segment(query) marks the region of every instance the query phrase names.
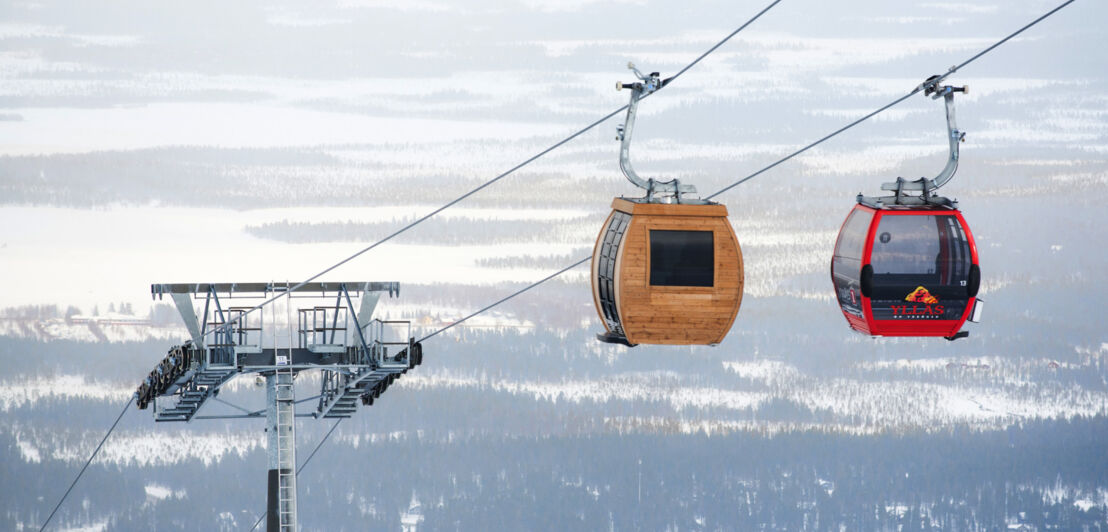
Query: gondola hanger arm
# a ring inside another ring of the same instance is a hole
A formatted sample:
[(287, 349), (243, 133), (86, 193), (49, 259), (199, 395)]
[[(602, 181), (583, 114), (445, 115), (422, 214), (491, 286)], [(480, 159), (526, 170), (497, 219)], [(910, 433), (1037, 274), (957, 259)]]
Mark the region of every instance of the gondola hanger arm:
[(646, 200), (653, 201), (655, 195), (668, 196), (673, 196), (679, 204), (682, 200), (681, 194), (695, 194), (696, 190), (693, 185), (683, 184), (676, 179), (668, 181), (658, 181), (652, 178), (644, 179), (638, 175), (630, 161), (629, 150), (639, 101), (664, 87), (672, 78), (662, 80), (659, 73), (655, 72), (645, 75), (629, 62), (628, 67), (640, 81), (630, 83), (616, 82), (616, 90), (631, 89), (630, 99), (624, 124), (617, 126), (617, 140), (621, 140), (620, 157), (620, 168), (627, 179), (636, 186), (647, 191)]
[(957, 92), (968, 93), (968, 86), (957, 87), (948, 85), (938, 85), (948, 74), (932, 76), (919, 85), (915, 92), (923, 91), (925, 96), (929, 96), (933, 99), (944, 98), (949, 152), (947, 163), (934, 179), (920, 178), (911, 182), (899, 176), (896, 181), (882, 184), (881, 189), (887, 191), (895, 191), (898, 204), (906, 192), (920, 192), (924, 201), (928, 200), (934, 192), (949, 182), (957, 171), (960, 154), (959, 150), (960, 144), (965, 138), (965, 133), (957, 128), (953, 96)]

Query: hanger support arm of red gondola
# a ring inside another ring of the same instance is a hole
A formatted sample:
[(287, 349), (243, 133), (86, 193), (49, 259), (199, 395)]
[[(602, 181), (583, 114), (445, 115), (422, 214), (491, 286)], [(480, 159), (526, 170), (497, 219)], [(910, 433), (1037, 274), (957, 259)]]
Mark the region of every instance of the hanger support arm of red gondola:
[[(936, 201), (945, 203), (942, 198), (933, 197), (933, 193), (950, 181), (958, 169), (960, 144), (965, 138), (965, 132), (957, 129), (954, 104), (954, 92), (968, 93), (968, 87), (940, 86), (935, 82), (943, 80), (945, 76), (934, 75), (918, 87), (933, 99), (944, 98), (949, 148), (949, 157), (947, 163), (940, 173), (933, 179), (921, 178), (909, 181), (899, 176), (895, 182), (881, 184), (881, 190), (896, 192), (893, 198), (895, 204), (902, 204), (906, 201), (912, 200), (904, 194), (910, 192), (921, 192), (919, 200), (928, 203)], [(881, 198), (876, 201), (881, 203), (885, 198)]]
[(953, 176), (957, 170), (959, 159), (959, 144), (965, 140), (965, 133), (957, 129), (953, 96), (955, 92), (968, 93), (968, 86), (956, 87), (950, 86), (934, 87), (924, 94), (931, 94), (933, 99), (944, 98), (949, 148), (949, 159), (943, 170), (933, 180), (933, 189), (939, 188), (946, 184)]

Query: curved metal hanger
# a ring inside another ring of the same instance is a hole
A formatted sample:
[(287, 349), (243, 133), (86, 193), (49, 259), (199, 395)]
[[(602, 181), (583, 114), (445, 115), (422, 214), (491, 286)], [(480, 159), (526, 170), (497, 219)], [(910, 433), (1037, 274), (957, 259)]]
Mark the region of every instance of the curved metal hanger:
[[(955, 92), (968, 93), (968, 86), (959, 87), (938, 85), (946, 76), (935, 75), (927, 79), (917, 90), (922, 89), (925, 95), (933, 99), (944, 98), (949, 148), (948, 162), (934, 179), (921, 178), (909, 181), (899, 176), (896, 181), (882, 184), (881, 190), (894, 192), (894, 196), (877, 198), (866, 197), (859, 194), (857, 202), (878, 208), (891, 202), (897, 205), (923, 205), (928, 204), (941, 205), (957, 208), (957, 202), (933, 194), (952, 179), (958, 168), (960, 143), (965, 140), (965, 133), (957, 128), (955, 119), (954, 96)], [(912, 192), (920, 192), (918, 196), (908, 195)]]
[(625, 123), (617, 126), (617, 140), (621, 140), (620, 159), (620, 167), (623, 173), (630, 182), (640, 188), (646, 190), (644, 201), (664, 203), (672, 201), (679, 203), (705, 203), (704, 200), (684, 198), (683, 194), (695, 194), (697, 189), (692, 185), (680, 183), (678, 179), (666, 181), (658, 181), (652, 178), (643, 179), (635, 171), (630, 160), (629, 149), (639, 101), (664, 87), (672, 78), (661, 80), (658, 71), (645, 76), (629, 61), (628, 67), (640, 81), (629, 83), (616, 82), (616, 90), (630, 89), (631, 93)]

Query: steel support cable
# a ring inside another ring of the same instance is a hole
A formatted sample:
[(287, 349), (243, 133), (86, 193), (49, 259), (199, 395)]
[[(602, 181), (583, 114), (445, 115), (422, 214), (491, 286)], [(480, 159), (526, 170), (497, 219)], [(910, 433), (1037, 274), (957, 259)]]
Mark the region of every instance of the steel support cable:
[(758, 19), (764, 14), (777, 5), (782, 0), (775, 0), (764, 8), (745, 23), (721, 40), (675, 74), (668, 79), (667, 84), (675, 80), (702, 60)]
[(419, 342), (424, 341), (491, 309), (523, 293), (580, 265), (589, 260), (592, 256), (586, 256), (578, 261), (560, 270), (505, 297), (446, 326), (436, 331), (421, 338)]
[[(627, 109), (630, 105), (624, 105), (613, 111), (513, 167), (414, 221), (404, 226), (378, 241), (362, 249), (288, 289), (263, 301), (219, 326), (205, 332), (202, 338), (219, 331), (226, 331), (251, 313), (287, 296), (311, 282), (351, 261), (458, 203), (510, 175), (527, 165), (551, 152)], [(747, 21), (679, 71), (668, 80), (673, 81), (697, 64), (782, 1), (775, 0), (768, 5)]]
[(710, 195), (705, 198), (709, 200), (739, 185), (756, 177), (834, 137), (880, 113), (900, 103), (921, 91), (923, 89), (918, 87), (913, 91), (874, 111), (852, 122), (808, 145), (795, 151), (771, 164), (747, 176), (732, 183)]
[[(320, 441), (309, 455), (300, 465), (296, 470), (297, 477), (316, 454), (337, 428), (344, 418), (338, 418), (330, 429)], [(250, 531), (255, 530), (265, 518), (267, 512), (262, 512), (258, 519), (254, 524)]]
[(76, 477), (65, 492), (41, 527), (40, 532), (46, 529), (47, 526), (92, 462), (98, 454), (105, 442), (115, 429), (120, 421), (134, 401), (133, 395), (127, 402), (113, 424), (101, 440)]
[[(806, 146), (747, 176), (734, 182), (705, 198), (711, 199), (737, 186), (758, 176), (865, 121), (924, 90), (925, 86), (920, 85), (908, 93), (864, 116), (811, 143)], [(574, 263), (526, 287), (440, 329), (422, 338), (421, 342), (447, 330), (558, 276), (575, 267), (580, 265), (589, 260), (592, 256), (587, 256)], [(952, 74), (1070, 4), (1076, 0), (1068, 0), (961, 63), (953, 67), (938, 79), (932, 82), (936, 84), (946, 77)]]
[(949, 73), (954, 73), (972, 62), (1028, 29), (1070, 4), (1076, 0), (1067, 0), (1053, 9), (1034, 20), (985, 49), (954, 67), (950, 69)]

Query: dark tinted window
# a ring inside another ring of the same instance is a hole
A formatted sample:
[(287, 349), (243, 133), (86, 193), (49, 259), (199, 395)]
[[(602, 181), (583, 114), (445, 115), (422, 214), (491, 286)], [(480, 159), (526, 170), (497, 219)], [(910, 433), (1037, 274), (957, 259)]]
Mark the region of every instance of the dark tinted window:
[(915, 215), (883, 216), (875, 236), (871, 261), (876, 275), (891, 274), (925, 274), (930, 275), (936, 273), (936, 261), (939, 255), (940, 245), (935, 215)]
[(862, 310), (860, 281), (861, 259), (873, 213), (866, 210), (854, 210), (843, 225), (837, 242), (832, 264), (832, 277), (838, 300), (844, 311), (849, 312), (857, 316), (862, 316)]
[(873, 215), (871, 211), (854, 210), (850, 215), (841, 230), (835, 251), (836, 256), (844, 257), (861, 260), (869, 228)]
[(714, 239), (712, 231), (686, 231), (650, 230), (650, 284), (657, 286), (691, 286), (710, 287), (714, 285)]
[(900, 292), (922, 286), (937, 295), (941, 293), (950, 297), (965, 297), (971, 259), (968, 240), (956, 217), (948, 215), (887, 215), (882, 217), (874, 239), (871, 261), (874, 271), (874, 286), (895, 291), (888, 295), (904, 297)]

